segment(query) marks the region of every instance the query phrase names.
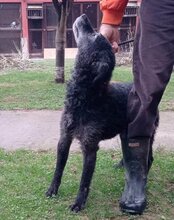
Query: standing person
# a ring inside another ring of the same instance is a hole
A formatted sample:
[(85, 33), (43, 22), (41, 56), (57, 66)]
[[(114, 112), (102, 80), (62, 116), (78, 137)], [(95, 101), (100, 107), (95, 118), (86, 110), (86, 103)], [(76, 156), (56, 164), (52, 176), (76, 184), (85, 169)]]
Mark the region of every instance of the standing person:
[(120, 201), (120, 207), (122, 211), (134, 214), (141, 214), (144, 210), (146, 206), (146, 186), (148, 170), (148, 163), (150, 139), (154, 130), (154, 125), (157, 115), (157, 109), (163, 94), (171, 76), (172, 70), (174, 63), (174, 0), (142, 0), (140, 8), (140, 18), (135, 41), (133, 56), (134, 87), (130, 93), (128, 100), (128, 118), (129, 122), (128, 131), (128, 138), (125, 138), (125, 145), (123, 150), (124, 160), (124, 166), (126, 170), (126, 177), (125, 188)]
[(103, 15), (101, 23), (100, 32), (104, 37), (106, 37), (111, 44), (114, 52), (116, 53), (118, 49), (119, 35), (119, 25), (121, 24), (124, 13), (128, 0), (101, 0), (100, 3), (100, 10), (101, 10)]

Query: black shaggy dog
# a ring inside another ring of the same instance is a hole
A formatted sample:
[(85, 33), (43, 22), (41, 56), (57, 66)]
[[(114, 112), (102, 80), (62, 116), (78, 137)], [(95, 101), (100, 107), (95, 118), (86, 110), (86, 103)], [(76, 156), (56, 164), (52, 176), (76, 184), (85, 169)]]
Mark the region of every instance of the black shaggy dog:
[[(123, 83), (117, 83), (109, 84), (115, 64), (115, 57), (108, 41), (100, 34), (94, 31), (86, 15), (82, 15), (77, 18), (73, 25), (73, 30), (78, 49), (74, 69), (72, 73), (72, 77), (67, 86), (67, 91), (64, 110), (61, 122), (61, 135), (58, 143), (56, 168), (52, 182), (46, 194), (47, 196), (51, 197), (57, 194), (60, 185), (63, 172), (68, 156), (71, 143), (74, 137), (80, 141), (84, 159), (82, 176), (77, 197), (73, 205), (70, 206), (72, 211), (78, 212), (85, 206), (91, 181), (95, 167), (97, 152), (99, 148), (98, 145), (101, 140), (109, 139), (119, 134), (123, 143), (125, 136), (125, 132), (127, 128), (127, 97), (132, 85)], [(151, 154), (151, 156), (148, 163), (151, 164), (153, 159)]]

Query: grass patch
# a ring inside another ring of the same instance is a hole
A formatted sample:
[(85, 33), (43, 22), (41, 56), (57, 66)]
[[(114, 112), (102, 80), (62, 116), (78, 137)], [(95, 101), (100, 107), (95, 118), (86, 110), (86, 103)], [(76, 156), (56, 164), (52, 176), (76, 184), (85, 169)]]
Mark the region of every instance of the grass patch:
[[(7, 72), (0, 75), (0, 109), (3, 110), (26, 109), (60, 109), (63, 107), (65, 92), (65, 85), (59, 84), (58, 86), (54, 81), (54, 61), (35, 61), (35, 68), (29, 70), (23, 71), (15, 70), (10, 70)], [(72, 68), (73, 62), (72, 60), (67, 60), (65, 67), (66, 71), (66, 79), (68, 79), (70, 75), (70, 72)]]
[[(34, 68), (28, 69), (30, 70), (20, 71), (15, 69), (4, 72), (0, 72), (0, 109), (3, 110), (28, 109), (44, 109), (57, 110), (63, 108), (65, 94), (66, 84), (56, 84), (54, 81), (54, 60), (43, 60), (39, 61), (34, 61)], [(174, 110), (174, 89), (173, 91), (174, 83), (174, 77), (172, 74), (171, 80), (168, 86), (164, 95), (160, 106), (161, 110)], [(123, 67), (116, 67), (113, 73), (112, 81), (120, 81), (127, 82), (132, 81), (131, 67), (121, 66)], [(70, 74), (73, 67), (74, 60), (67, 59), (65, 65), (65, 77), (66, 81), (70, 78)]]
[(15, 152), (6, 152), (0, 149), (0, 165), (1, 169), (0, 182), (0, 220), (23, 219), (38, 219), (81, 220), (94, 220), (98, 219), (123, 220), (131, 220), (135, 219), (144, 220), (154, 220), (161, 219), (172, 220), (174, 215), (174, 165), (173, 161), (174, 153), (155, 152), (155, 161), (150, 172), (148, 186), (147, 190), (149, 205), (143, 216), (131, 216), (123, 214), (119, 211), (119, 206), (118, 201), (124, 186), (124, 174), (123, 170), (117, 170), (113, 168), (113, 164), (121, 158), (120, 152), (109, 152), (99, 151), (97, 161), (96, 169), (92, 183), (91, 190), (85, 209), (78, 214), (74, 214), (69, 211), (68, 207), (74, 200), (78, 189), (82, 166), (82, 155), (78, 153), (71, 153), (65, 170), (58, 197), (51, 199), (47, 199), (44, 194), (51, 180), (55, 163), (55, 154), (48, 152), (36, 152), (19, 150)]

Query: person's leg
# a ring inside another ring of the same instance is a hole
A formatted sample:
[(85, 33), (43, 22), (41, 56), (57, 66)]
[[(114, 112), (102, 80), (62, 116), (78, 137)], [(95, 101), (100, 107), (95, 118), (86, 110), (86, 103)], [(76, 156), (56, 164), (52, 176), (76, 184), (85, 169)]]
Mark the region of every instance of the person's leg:
[(142, 137), (140, 136), (147, 137), (151, 136), (153, 130), (153, 125), (156, 119), (158, 105), (161, 99), (166, 86), (169, 80), (171, 75), (174, 62), (174, 1), (170, 0), (164, 0), (158, 1), (152, 0), (146, 1), (142, 1), (142, 6), (140, 10), (140, 27), (137, 34), (135, 45), (133, 61), (134, 87), (131, 92), (129, 96), (128, 105), (128, 113), (129, 123), (128, 134), (129, 138)]
[(120, 206), (123, 211), (138, 214), (142, 213), (146, 205), (146, 196), (145, 189), (147, 180), (148, 166), (148, 159), (150, 144), (150, 138), (153, 134), (154, 130), (154, 125), (157, 115), (158, 105), (168, 82), (170, 78), (174, 62), (174, 0), (163, 0), (159, 1), (151, 0), (147, 1), (143, 0), (140, 9), (140, 20), (135, 41), (134, 55), (133, 60), (134, 86), (129, 96), (128, 103), (128, 117), (129, 121), (128, 132), (128, 140), (127, 145), (125, 148), (124, 164), (126, 171), (126, 178), (125, 189), (120, 201)]

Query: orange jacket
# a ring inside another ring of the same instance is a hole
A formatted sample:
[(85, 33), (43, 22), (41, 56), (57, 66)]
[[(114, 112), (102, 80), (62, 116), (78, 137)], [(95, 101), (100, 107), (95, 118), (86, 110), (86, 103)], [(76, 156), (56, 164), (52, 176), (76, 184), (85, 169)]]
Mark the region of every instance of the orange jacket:
[(101, 23), (108, 24), (116, 25), (120, 25), (120, 24), (122, 20), (125, 9), (128, 2), (128, 0), (101, 0), (100, 3), (100, 10), (102, 11), (103, 15)]

